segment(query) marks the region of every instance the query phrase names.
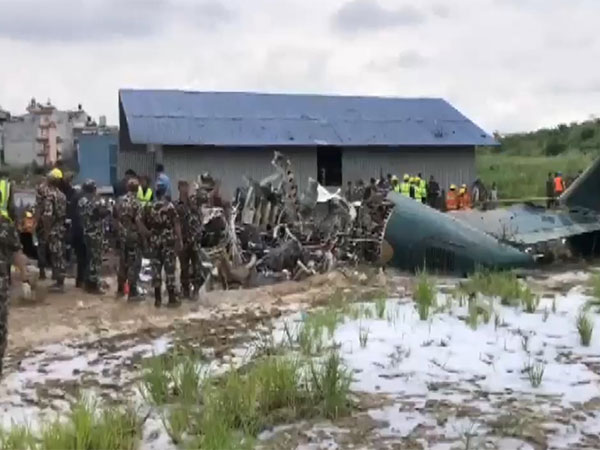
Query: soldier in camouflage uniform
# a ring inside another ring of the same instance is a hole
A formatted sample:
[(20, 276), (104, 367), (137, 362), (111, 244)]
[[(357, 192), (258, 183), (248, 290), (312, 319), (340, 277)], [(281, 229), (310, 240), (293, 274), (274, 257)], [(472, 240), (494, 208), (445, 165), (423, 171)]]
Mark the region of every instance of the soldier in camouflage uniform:
[(44, 199), (42, 216), (44, 236), (48, 244), (52, 265), (53, 278), (56, 282), (50, 289), (56, 292), (64, 292), (64, 281), (66, 272), (65, 249), (66, 230), (65, 225), (67, 210), (67, 203), (65, 195), (61, 192), (60, 188), (62, 183), (62, 171), (55, 169), (50, 172), (48, 179), (49, 187), (48, 196)]
[(141, 267), (141, 261), (142, 257), (141, 250), (142, 245), (141, 232), (142, 231), (141, 222), (142, 205), (137, 198), (137, 193), (139, 185), (138, 180), (134, 178), (130, 178), (127, 183), (128, 192), (119, 198), (114, 209), (114, 215), (120, 247), (118, 277), (118, 288), (117, 295), (123, 295), (125, 283), (129, 282), (129, 294), (128, 301), (133, 302), (142, 300), (138, 293), (137, 284)]
[[(198, 192), (190, 195), (189, 190), (189, 184), (185, 181), (180, 181), (178, 186), (179, 188), (179, 199), (176, 206), (177, 211), (180, 221), (183, 244), (183, 248), (179, 255), (181, 270), (180, 278), (182, 294), (185, 298), (190, 298), (195, 299), (202, 284), (202, 272), (200, 256), (200, 249), (202, 225), (201, 212), (201, 200)], [(190, 281), (193, 288), (193, 295), (190, 295)]]
[(85, 275), (85, 287), (87, 292), (98, 294), (104, 294), (99, 283), (99, 279), (102, 263), (102, 255), (104, 236), (104, 220), (108, 215), (109, 212), (104, 201), (96, 193), (96, 183), (92, 180), (88, 180), (82, 185), (83, 195), (78, 202), (78, 211), (82, 224), (85, 249), (86, 262)]
[(3, 357), (6, 349), (7, 339), (8, 306), (9, 296), (9, 277), (10, 263), (12, 260), (21, 273), (21, 278), (23, 283), (28, 283), (28, 276), (26, 268), (26, 258), (22, 251), (20, 240), (16, 229), (13, 223), (8, 219), (0, 215), (0, 378), (2, 374), (3, 362)]
[(44, 230), (44, 222), (41, 220), (44, 206), (45, 199), (49, 196), (49, 186), (47, 180), (44, 179), (37, 187), (36, 191), (35, 212), (36, 235), (38, 243), (37, 250), (38, 257), (39, 279), (42, 280), (46, 279), (46, 273), (45, 269), (47, 268), (49, 263), (48, 258), (48, 244)]
[(166, 186), (159, 182), (155, 194), (156, 201), (143, 209), (143, 223), (149, 234), (152, 271), (152, 279), (155, 292), (155, 306), (160, 307), (162, 303), (161, 289), (162, 285), (161, 274), (164, 267), (166, 277), (166, 284), (169, 298), (168, 306), (173, 307), (180, 305), (175, 292), (175, 276), (176, 256), (181, 250), (181, 231), (178, 213), (173, 203), (165, 198)]

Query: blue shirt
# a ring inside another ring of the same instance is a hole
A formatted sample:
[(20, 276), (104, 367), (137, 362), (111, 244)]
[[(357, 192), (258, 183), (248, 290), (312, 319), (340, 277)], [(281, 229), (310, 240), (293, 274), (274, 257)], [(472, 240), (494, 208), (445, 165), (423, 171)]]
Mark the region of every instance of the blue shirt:
[(169, 178), (164, 172), (159, 174), (156, 180), (155, 189), (157, 188), (160, 183), (166, 187), (166, 191), (165, 195), (170, 197), (171, 198), (172, 198), (170, 177)]

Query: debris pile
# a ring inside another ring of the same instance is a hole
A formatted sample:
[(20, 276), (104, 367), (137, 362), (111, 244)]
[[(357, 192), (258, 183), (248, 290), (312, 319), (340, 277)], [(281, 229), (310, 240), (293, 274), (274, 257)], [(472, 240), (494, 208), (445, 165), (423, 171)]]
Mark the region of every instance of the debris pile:
[(305, 191), (299, 194), (290, 160), (276, 151), (272, 162), (275, 172), (261, 181), (247, 178), (247, 185), (238, 189), (231, 205), (224, 204), (216, 193), (218, 184), (207, 175), (202, 175), (199, 190), (207, 189), (208, 200), (202, 210), (203, 220), (202, 255), (206, 278), (205, 289), (209, 290), (219, 282), (223, 288), (246, 287), (285, 280), (299, 280), (311, 275), (328, 272), (340, 264), (357, 264), (363, 262), (374, 262), (378, 261), (386, 221), (394, 205), (385, 198), (386, 192), (368, 192), (363, 200), (350, 202), (340, 195), (340, 191), (332, 193), (310, 177)]

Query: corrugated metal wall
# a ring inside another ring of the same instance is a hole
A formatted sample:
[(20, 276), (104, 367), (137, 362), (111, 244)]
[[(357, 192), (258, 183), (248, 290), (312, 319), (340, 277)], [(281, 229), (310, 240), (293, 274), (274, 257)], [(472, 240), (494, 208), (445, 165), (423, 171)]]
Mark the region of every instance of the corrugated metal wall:
[[(201, 173), (208, 172), (214, 177), (221, 180), (221, 190), (226, 199), (233, 195), (237, 187), (244, 186), (244, 175), (259, 180), (275, 172), (271, 163), (273, 156), (273, 150), (266, 148), (234, 148), (168, 147), (163, 147), (163, 162), (167, 173), (171, 178), (173, 185), (176, 186), (178, 180), (196, 181)], [(316, 149), (312, 148), (287, 150), (282, 151), (292, 162), (299, 188), (303, 190), (309, 176), (316, 179), (317, 171)]]
[(78, 183), (88, 179), (94, 179), (99, 187), (111, 186), (115, 180), (111, 180), (111, 150), (117, 146), (118, 139), (116, 135), (81, 135), (79, 139), (78, 153), (79, 171), (77, 178)]
[(144, 149), (140, 150), (133, 150), (125, 151), (119, 150), (117, 167), (118, 169), (118, 179), (123, 179), (126, 170), (132, 169), (139, 175), (146, 175), (153, 179), (155, 174), (155, 166), (156, 160), (155, 153), (148, 152)]
[(344, 148), (342, 160), (343, 181), (344, 185), (349, 181), (355, 182), (361, 178), (366, 184), (370, 177), (378, 177), (381, 172), (385, 175), (389, 173), (402, 177), (406, 173), (414, 175), (420, 172), (428, 180), (430, 175), (434, 176), (442, 189), (447, 189), (452, 184), (472, 183), (476, 176), (474, 147), (460, 147), (458, 148), (404, 148), (374, 149), (368, 148), (356, 149)]

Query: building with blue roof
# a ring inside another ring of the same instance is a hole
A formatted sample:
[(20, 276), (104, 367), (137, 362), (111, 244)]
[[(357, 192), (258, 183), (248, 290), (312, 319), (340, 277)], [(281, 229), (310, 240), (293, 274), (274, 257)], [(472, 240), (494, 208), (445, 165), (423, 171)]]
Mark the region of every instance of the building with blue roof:
[(394, 98), (347, 96), (269, 94), (237, 92), (195, 92), (172, 90), (140, 90), (124, 89), (119, 92), (120, 127), (118, 167), (120, 177), (130, 167), (139, 174), (154, 175), (154, 164), (162, 162), (175, 184), (180, 179), (195, 181), (201, 173), (208, 172), (221, 182), (222, 190), (230, 194), (243, 183), (244, 176), (260, 179), (272, 173), (271, 160), (275, 149), (290, 157), (300, 188), (310, 176), (327, 186), (338, 186), (390, 173), (401, 177), (404, 173), (434, 175), (442, 186), (472, 182), (475, 178), (475, 147), (497, 145), (494, 139), (443, 99), (433, 98)]

